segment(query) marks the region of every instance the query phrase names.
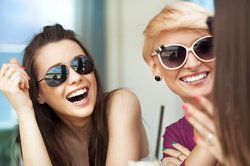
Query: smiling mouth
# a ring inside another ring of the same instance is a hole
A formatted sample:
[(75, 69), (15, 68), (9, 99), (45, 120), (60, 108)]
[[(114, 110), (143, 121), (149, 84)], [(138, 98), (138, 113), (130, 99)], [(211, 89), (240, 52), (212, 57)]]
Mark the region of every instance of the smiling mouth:
[(78, 90), (77, 91), (72, 93), (67, 96), (67, 100), (73, 103), (81, 101), (87, 98), (88, 94), (88, 89), (86, 88)]
[(186, 83), (194, 83), (202, 80), (208, 76), (209, 74), (209, 72), (204, 72), (196, 75), (184, 77), (180, 78), (180, 80)]

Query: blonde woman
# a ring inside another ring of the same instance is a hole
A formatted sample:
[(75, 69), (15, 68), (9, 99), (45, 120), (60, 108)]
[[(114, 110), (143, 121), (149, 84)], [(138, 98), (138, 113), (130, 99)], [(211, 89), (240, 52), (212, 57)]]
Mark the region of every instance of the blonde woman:
[[(212, 36), (209, 34), (206, 22), (207, 17), (212, 15), (211, 12), (199, 6), (189, 2), (177, 2), (167, 6), (149, 22), (144, 31), (145, 40), (143, 50), (143, 57), (145, 61), (151, 69), (156, 81), (164, 80), (167, 86), (185, 102), (196, 104), (194, 97), (198, 95), (202, 95), (210, 98), (213, 86), (215, 67), (215, 57), (212, 51)], [(193, 128), (184, 117), (166, 128), (164, 136), (163, 153), (163, 162), (169, 165), (215, 165), (216, 161), (214, 157), (204, 149), (199, 146), (196, 146), (194, 139), (194, 132)]]

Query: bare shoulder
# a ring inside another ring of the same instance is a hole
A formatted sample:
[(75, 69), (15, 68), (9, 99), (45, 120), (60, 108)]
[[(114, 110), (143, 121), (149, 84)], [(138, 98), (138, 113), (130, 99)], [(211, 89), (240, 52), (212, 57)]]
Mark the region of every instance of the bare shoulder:
[(141, 112), (140, 104), (138, 99), (136, 95), (134, 93), (127, 89), (120, 89), (113, 92), (112, 93), (109, 100), (107, 104), (108, 114), (108, 118), (109, 116), (109, 115), (120, 116), (121, 118), (121, 115), (128, 116), (140, 116)]
[(115, 92), (112, 92), (109, 102), (110, 105), (110, 103), (119, 102), (123, 102), (121, 103), (127, 102), (125, 103), (132, 102), (130, 103), (137, 102), (135, 103), (139, 102), (139, 101), (136, 95), (131, 91), (127, 89), (123, 88), (124, 89), (120, 89), (113, 91)]

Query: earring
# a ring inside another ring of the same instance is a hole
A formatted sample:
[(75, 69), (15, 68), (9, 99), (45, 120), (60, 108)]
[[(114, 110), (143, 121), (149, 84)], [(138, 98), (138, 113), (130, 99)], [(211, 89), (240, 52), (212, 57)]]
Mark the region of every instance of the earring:
[(161, 77), (158, 75), (156, 75), (155, 78), (156, 81), (161, 81)]

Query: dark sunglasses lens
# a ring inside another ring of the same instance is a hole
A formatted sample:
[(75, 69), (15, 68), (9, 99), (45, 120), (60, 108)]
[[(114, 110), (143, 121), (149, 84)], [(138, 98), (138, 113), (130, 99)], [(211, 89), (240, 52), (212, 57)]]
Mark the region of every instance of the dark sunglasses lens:
[(178, 67), (184, 62), (186, 55), (186, 49), (184, 47), (176, 45), (177, 46), (172, 45), (174, 46), (162, 47), (162, 51), (160, 52), (160, 56), (163, 63), (166, 67), (170, 68), (174, 68)]
[(87, 75), (85, 74), (90, 74), (93, 70), (94, 69), (94, 65), (92, 59), (90, 57), (86, 56), (81, 56), (83, 57), (76, 58), (73, 60), (71, 66), (77, 73)]
[(201, 59), (206, 60), (210, 60), (214, 58), (215, 57), (213, 53), (213, 46), (212, 37), (208, 37), (204, 38), (198, 41), (197, 42), (194, 46), (194, 51), (198, 57), (199, 56)]
[(67, 79), (68, 75), (68, 71), (66, 66), (64, 65), (60, 65), (56, 66), (50, 69), (47, 73), (44, 78), (47, 84), (51, 87), (59, 86), (61, 84)]

